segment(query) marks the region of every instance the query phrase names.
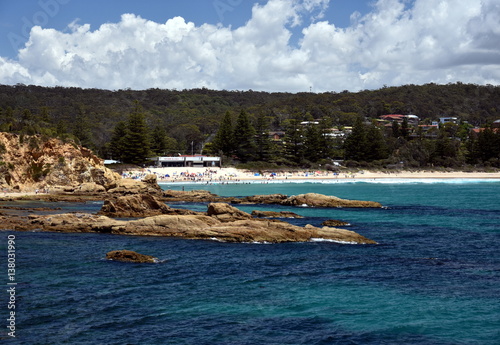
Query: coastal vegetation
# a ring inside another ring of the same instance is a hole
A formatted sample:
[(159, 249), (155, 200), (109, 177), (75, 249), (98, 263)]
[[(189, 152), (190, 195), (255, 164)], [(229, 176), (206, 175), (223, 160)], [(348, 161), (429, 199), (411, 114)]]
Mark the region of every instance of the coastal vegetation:
[[(39, 134), (43, 137), (55, 137), (90, 148), (100, 157), (135, 164), (144, 164), (147, 157), (162, 155), (202, 154), (221, 155), (225, 164), (244, 164), (256, 167), (284, 167), (313, 168), (330, 166), (333, 160), (343, 160), (348, 167), (405, 168), (479, 168), (500, 167), (500, 133), (494, 122), (500, 118), (500, 86), (461, 84), (438, 85), (433, 83), (424, 85), (407, 85), (399, 87), (386, 87), (374, 91), (309, 93), (273, 93), (249, 91), (215, 91), (206, 89), (180, 90), (151, 89), (140, 91), (126, 90), (110, 91), (106, 90), (18, 85), (12, 86), (0, 85), (0, 131), (19, 134), (22, 141), (26, 135)], [(416, 114), (420, 119), (419, 125), (394, 122), (390, 126), (380, 121), (380, 116), (387, 114)], [(457, 118), (456, 123), (447, 123), (434, 128), (431, 123), (444, 116)], [(50, 167), (33, 167), (33, 175), (42, 176)], [(332, 135), (333, 130), (340, 135)]]

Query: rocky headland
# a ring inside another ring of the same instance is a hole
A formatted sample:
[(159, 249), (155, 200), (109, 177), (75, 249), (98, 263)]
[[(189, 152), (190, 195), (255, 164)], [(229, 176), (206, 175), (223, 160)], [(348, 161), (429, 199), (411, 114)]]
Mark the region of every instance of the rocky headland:
[(83, 192), (94, 192), (99, 193), (107, 190), (106, 186), (121, 180), (121, 176), (104, 167), (103, 160), (93, 154), (91, 150), (77, 145), (73, 142), (64, 142), (58, 139), (41, 137), (40, 135), (28, 136), (0, 132), (0, 186), (1, 190), (23, 191), (36, 189), (41, 190), (63, 191), (66, 189), (72, 192), (79, 189)]

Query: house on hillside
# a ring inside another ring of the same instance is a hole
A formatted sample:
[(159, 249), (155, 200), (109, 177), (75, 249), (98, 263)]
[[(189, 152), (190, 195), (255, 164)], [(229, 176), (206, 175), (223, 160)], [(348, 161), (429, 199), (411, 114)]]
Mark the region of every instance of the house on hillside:
[(442, 124), (451, 123), (458, 124), (458, 118), (456, 117), (440, 117), (439, 119), (439, 123)]
[(343, 127), (342, 129), (336, 128), (331, 128), (327, 131), (329, 132), (325, 134), (326, 136), (336, 138), (340, 138), (344, 139), (345, 138), (352, 133), (352, 127)]
[(390, 114), (388, 115), (384, 115), (380, 116), (380, 119), (387, 122), (395, 122), (402, 123), (404, 120), (406, 118), (409, 125), (418, 125), (419, 121), (420, 120), (418, 116), (414, 115), (408, 115), (394, 114)]
[(281, 142), (285, 136), (286, 133), (283, 131), (270, 131), (272, 132), (268, 132), (269, 139), (276, 142)]
[[(476, 136), (480, 133), (486, 129), (487, 128), (472, 128), (470, 131), (471, 136)], [(496, 127), (496, 128), (493, 127), (491, 128), (494, 133), (499, 133), (500, 131), (500, 127)]]

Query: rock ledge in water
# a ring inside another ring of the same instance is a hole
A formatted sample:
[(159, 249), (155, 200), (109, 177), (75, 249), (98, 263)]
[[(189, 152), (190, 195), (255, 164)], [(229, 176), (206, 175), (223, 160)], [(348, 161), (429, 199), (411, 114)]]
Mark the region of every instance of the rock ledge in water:
[(152, 256), (141, 254), (133, 251), (127, 250), (114, 250), (116, 251), (111, 251), (106, 254), (106, 259), (116, 261), (126, 262), (145, 263), (154, 263), (158, 262), (158, 259)]
[(339, 220), (327, 220), (321, 223), (322, 226), (333, 227), (344, 226), (348, 226), (352, 225), (350, 223)]

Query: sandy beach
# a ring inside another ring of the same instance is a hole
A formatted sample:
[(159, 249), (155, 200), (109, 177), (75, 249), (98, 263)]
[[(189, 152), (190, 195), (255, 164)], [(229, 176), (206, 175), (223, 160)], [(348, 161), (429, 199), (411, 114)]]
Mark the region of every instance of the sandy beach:
[(366, 180), (389, 179), (496, 179), (500, 180), (500, 172), (491, 173), (473, 172), (445, 172), (423, 171), (416, 172), (408, 171), (388, 172), (370, 171), (366, 170), (357, 172), (343, 173), (337, 173), (325, 171), (307, 171), (281, 172), (261, 174), (255, 172), (244, 170), (240, 170), (233, 168), (210, 168), (188, 167), (171, 167), (167, 168), (150, 168), (123, 173), (123, 177), (140, 178), (152, 173), (157, 175), (159, 183), (191, 182), (210, 183), (265, 182), (282, 182), (302, 180), (357, 180), (361, 179)]
[[(121, 175), (125, 178), (141, 179), (149, 174), (156, 174), (159, 184), (182, 183), (196, 183), (200, 184), (221, 183), (275, 183), (298, 182), (333, 182), (337, 181), (342, 182), (350, 181), (355, 182), (359, 180), (369, 181), (388, 180), (449, 179), (475, 179), (479, 180), (488, 179), (500, 181), (500, 172), (491, 173), (473, 172), (444, 172), (422, 171), (417, 172), (403, 171), (389, 173), (367, 170), (354, 173), (337, 173), (322, 171), (279, 172), (264, 175), (249, 171), (232, 168), (209, 168), (187, 167), (171, 167), (167, 168), (150, 168), (128, 171)], [(30, 198), (40, 194), (46, 194), (43, 189), (38, 192), (34, 190), (14, 191), (5, 189), (0, 191), (0, 200)]]

